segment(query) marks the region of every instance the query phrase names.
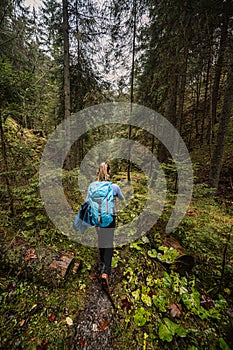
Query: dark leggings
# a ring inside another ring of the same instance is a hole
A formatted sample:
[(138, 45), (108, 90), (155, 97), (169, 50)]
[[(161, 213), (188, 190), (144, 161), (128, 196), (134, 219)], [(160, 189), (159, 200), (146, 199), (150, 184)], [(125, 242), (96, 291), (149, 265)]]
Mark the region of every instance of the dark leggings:
[(98, 228), (98, 239), (100, 258), (101, 262), (105, 265), (102, 272), (105, 273), (109, 275), (111, 274), (111, 267), (113, 252), (113, 244), (115, 227), (116, 227), (115, 221), (115, 217), (114, 216), (113, 222), (106, 228)]

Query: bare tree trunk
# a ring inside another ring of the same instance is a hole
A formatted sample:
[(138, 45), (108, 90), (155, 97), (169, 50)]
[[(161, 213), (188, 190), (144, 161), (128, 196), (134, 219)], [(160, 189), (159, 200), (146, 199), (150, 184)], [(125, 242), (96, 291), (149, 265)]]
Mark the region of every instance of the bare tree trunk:
[(199, 129), (199, 109), (200, 99), (201, 83), (201, 79), (199, 78), (198, 82), (197, 80), (196, 89), (196, 95), (195, 112), (195, 124), (196, 134), (196, 138), (197, 140), (200, 136)]
[(226, 46), (227, 41), (228, 27), (229, 17), (227, 5), (224, 6), (223, 21), (221, 31), (221, 35), (218, 53), (218, 57), (216, 65), (215, 75), (214, 79), (212, 95), (212, 124), (213, 126), (216, 122), (217, 106), (219, 90), (220, 81), (223, 64), (224, 57)]
[(8, 176), (9, 169), (7, 157), (6, 146), (5, 137), (2, 120), (2, 115), (0, 115), (0, 125), (1, 141), (1, 145), (3, 161), (5, 175), (4, 176), (6, 184), (8, 196), (9, 196), (9, 203), (11, 213), (13, 216), (15, 212), (14, 209), (14, 204), (13, 197), (11, 189), (10, 182)]
[(185, 94), (186, 76), (187, 70), (188, 54), (188, 50), (185, 46), (184, 59), (182, 66), (181, 77), (179, 87), (179, 95), (178, 104), (177, 121), (176, 125), (179, 132), (181, 133), (183, 115), (184, 99)]
[[(63, 75), (64, 79), (64, 114), (65, 119), (69, 117), (70, 115), (71, 109), (70, 88), (70, 82), (69, 51), (69, 33), (68, 12), (68, 0), (62, 0), (63, 6), (63, 44), (64, 56), (63, 60), (64, 64), (64, 71)], [(71, 153), (70, 151), (65, 160), (65, 165), (64, 165), (67, 170), (71, 170)], [(69, 139), (71, 135), (71, 131), (69, 122), (66, 122), (66, 137), (67, 143), (69, 143)]]
[(67, 0), (63, 0), (63, 30), (64, 50), (64, 92), (65, 112), (65, 118), (66, 118), (71, 115), (70, 114), (71, 110), (70, 91), (70, 78), (69, 57), (69, 34), (68, 13), (68, 2)]
[[(75, 3), (75, 22), (77, 38), (77, 57), (78, 61), (77, 82), (75, 87), (75, 91), (73, 95), (75, 102), (72, 106), (74, 111), (76, 112), (81, 109), (82, 101), (81, 103), (80, 96), (81, 96), (80, 92), (81, 68), (80, 70), (81, 64), (81, 53), (80, 36), (79, 25), (78, 0), (76, 0)], [(72, 145), (70, 153), (70, 162), (71, 168), (72, 168), (76, 167), (79, 163), (80, 165), (83, 158), (83, 157), (80, 153), (81, 138), (80, 140), (80, 138)]]
[[(173, 71), (171, 73), (171, 77), (170, 81), (168, 94), (167, 99), (166, 113), (165, 116), (168, 121), (175, 127), (176, 127), (177, 119), (176, 120), (177, 114), (176, 115), (177, 97), (177, 83), (176, 67), (173, 67)], [(165, 146), (160, 142), (159, 144), (158, 151), (158, 158), (160, 163), (167, 162), (169, 157), (169, 153)]]
[(212, 105), (213, 107), (212, 98), (213, 92), (212, 79), (213, 81), (212, 75), (213, 75), (212, 71), (212, 67), (210, 65), (210, 70), (209, 81), (210, 79), (209, 88), (209, 93), (210, 101), (209, 105), (208, 122), (208, 126), (206, 135), (206, 139), (207, 143), (209, 146), (209, 155), (211, 159), (212, 157), (212, 145), (214, 136), (213, 133), (212, 113)]
[[(132, 112), (132, 105), (134, 101), (134, 80), (135, 60), (135, 53), (136, 33), (136, 21), (137, 15), (136, 4), (136, 0), (134, 0), (133, 7), (133, 35), (132, 54), (132, 58), (131, 77), (131, 90), (130, 97), (131, 111), (129, 112)], [(130, 146), (129, 149), (128, 163), (127, 172), (127, 179), (129, 183), (131, 180), (130, 172), (131, 170), (130, 151)], [(129, 125), (128, 136), (129, 141), (131, 139), (132, 131), (132, 127), (133, 126)]]
[(231, 111), (233, 102), (233, 64), (230, 64), (226, 83), (224, 98), (222, 110), (220, 117), (216, 143), (212, 159), (211, 160), (209, 176), (209, 185), (217, 190), (219, 184), (220, 174), (222, 166), (222, 162), (225, 143), (225, 139), (228, 131), (229, 123), (231, 115)]
[(209, 83), (210, 67), (210, 58), (209, 58), (207, 66), (207, 70), (205, 80), (205, 85), (204, 102), (202, 118), (201, 133), (201, 144), (203, 144), (204, 138), (204, 133), (205, 119), (207, 108), (207, 100), (209, 87)]
[[(153, 174), (152, 170), (153, 166), (152, 168), (153, 162), (153, 157), (155, 146), (155, 134), (154, 136), (155, 132), (155, 118), (154, 116), (153, 131), (151, 145), (151, 157), (150, 170), (149, 175), (150, 173), (150, 178), (154, 177), (152, 176)], [(154, 178), (152, 181), (152, 186), (153, 184), (154, 180), (153, 182)]]

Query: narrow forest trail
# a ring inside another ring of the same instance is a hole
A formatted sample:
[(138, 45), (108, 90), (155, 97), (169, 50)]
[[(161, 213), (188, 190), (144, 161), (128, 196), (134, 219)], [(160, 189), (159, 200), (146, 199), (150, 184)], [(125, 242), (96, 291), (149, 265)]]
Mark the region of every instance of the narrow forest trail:
[[(112, 328), (116, 315), (116, 314), (107, 294), (102, 288), (99, 282), (97, 273), (91, 277), (92, 283), (87, 294), (86, 303), (77, 321), (77, 325), (75, 326), (75, 330), (74, 345), (73, 349), (78, 350), (78, 349), (87, 350), (113, 350), (113, 341)], [(113, 286), (112, 283), (114, 279), (114, 273), (110, 280), (110, 291)]]

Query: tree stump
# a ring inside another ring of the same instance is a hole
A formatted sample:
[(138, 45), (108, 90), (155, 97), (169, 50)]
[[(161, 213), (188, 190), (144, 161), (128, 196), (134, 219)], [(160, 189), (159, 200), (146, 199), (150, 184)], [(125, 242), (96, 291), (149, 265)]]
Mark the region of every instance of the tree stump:
[(179, 242), (172, 237), (170, 235), (169, 237), (165, 237), (163, 240), (163, 245), (169, 248), (174, 248), (179, 254), (178, 256), (172, 264), (170, 264), (170, 265), (174, 271), (175, 270), (181, 274), (183, 274), (186, 272), (191, 272), (191, 271), (195, 264), (195, 260), (194, 260), (193, 256), (190, 255), (186, 253), (185, 249), (181, 246)]
[(31, 279), (47, 284), (58, 285), (62, 284), (69, 275), (75, 275), (77, 272), (81, 262), (76, 261), (74, 256), (65, 252), (57, 252), (46, 247), (32, 247), (24, 240), (20, 238), (14, 238), (10, 244), (2, 244), (0, 248), (0, 259), (1, 269), (6, 272), (16, 274), (25, 278)]

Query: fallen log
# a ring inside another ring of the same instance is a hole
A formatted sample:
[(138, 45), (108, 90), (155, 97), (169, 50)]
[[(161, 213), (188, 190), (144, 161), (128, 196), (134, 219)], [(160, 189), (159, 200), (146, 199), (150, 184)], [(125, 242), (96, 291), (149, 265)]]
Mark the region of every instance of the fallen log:
[(163, 260), (163, 254), (160, 255), (160, 261), (169, 268), (173, 269), (181, 274), (185, 274), (186, 272), (190, 273), (195, 264), (195, 260), (193, 256), (189, 255), (186, 251), (177, 240), (170, 236), (165, 236), (163, 240), (163, 246), (164, 246), (171, 249), (175, 249), (177, 253), (177, 257), (171, 262), (169, 262), (165, 260)]
[(0, 250), (0, 265), (2, 271), (12, 274), (16, 274), (21, 277), (38, 281), (41, 283), (49, 284), (58, 286), (65, 282), (68, 276), (76, 274), (81, 263), (72, 255), (66, 252), (61, 251), (59, 252), (46, 247), (33, 247), (22, 238), (14, 238), (10, 243), (1, 245)]

